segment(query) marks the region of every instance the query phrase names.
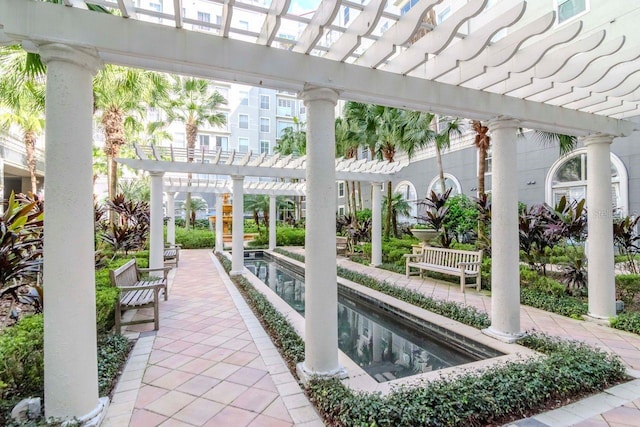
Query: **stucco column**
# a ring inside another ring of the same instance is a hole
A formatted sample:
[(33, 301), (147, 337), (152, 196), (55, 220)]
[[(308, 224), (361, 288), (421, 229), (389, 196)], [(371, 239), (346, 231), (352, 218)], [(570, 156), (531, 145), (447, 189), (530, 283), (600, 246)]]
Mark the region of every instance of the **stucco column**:
[(492, 172), (492, 220), (491, 231), (492, 253), (492, 295), (491, 326), (483, 332), (504, 341), (512, 342), (521, 336), (520, 325), (520, 295), (518, 205), (518, 185), (516, 143), (519, 121), (505, 118), (498, 118), (490, 121), (489, 128), (491, 132), (493, 149)]
[(380, 325), (374, 322), (371, 332), (372, 336), (372, 359), (374, 362), (378, 362), (382, 361), (382, 331)]
[[(161, 268), (164, 266), (163, 253), (164, 246), (163, 231), (163, 186), (162, 181), (164, 174), (163, 172), (150, 171), (150, 220), (149, 245), (150, 249), (149, 258), (149, 268)], [(151, 272), (149, 274), (158, 277), (163, 277), (163, 271)]]
[(216, 197), (216, 211), (215, 234), (215, 252), (223, 252), (224, 248), (223, 237), (223, 205), (224, 201), (223, 194), (217, 192)]
[(243, 274), (244, 250), (243, 246), (244, 242), (244, 215), (243, 192), (244, 176), (236, 176), (232, 176), (233, 186), (233, 200), (232, 207), (233, 211), (232, 238), (232, 269), (230, 273), (232, 275), (238, 275)]
[(613, 238), (612, 195), (610, 148), (612, 137), (608, 135), (597, 134), (584, 137), (583, 142), (587, 150), (587, 187), (588, 251), (588, 261), (587, 265), (588, 279), (588, 302), (589, 316), (596, 319), (609, 319), (616, 316), (615, 303), (615, 284)]
[(104, 404), (98, 397), (95, 298), (94, 222), (92, 176), (92, 122), (93, 111), (92, 78), (102, 63), (93, 50), (75, 48), (61, 44), (45, 44), (38, 47), (40, 54), (47, 66), (46, 89), (46, 128), (47, 142), (45, 150), (46, 174), (46, 214), (44, 220), (44, 279), (47, 294), (44, 308), (44, 347), (45, 417), (91, 419), (101, 414)]
[(176, 244), (175, 243), (175, 192), (167, 192), (167, 242), (172, 245)]
[(371, 266), (378, 266), (382, 264), (382, 212), (381, 214), (382, 206), (382, 183), (372, 183), (372, 226), (371, 233), (372, 245)]
[(306, 256), (305, 279), (305, 360), (297, 367), (302, 377), (313, 375), (331, 376), (344, 373), (338, 362), (337, 315), (337, 287), (335, 225), (336, 197), (335, 172), (335, 147), (334, 110), (338, 95), (334, 90), (323, 88), (308, 88), (301, 93), (307, 110), (307, 155), (306, 178), (306, 231), (305, 246)]
[(269, 243), (268, 250), (274, 250), (277, 245), (276, 240), (276, 219), (277, 215), (276, 204), (276, 195), (270, 195), (269, 198)]

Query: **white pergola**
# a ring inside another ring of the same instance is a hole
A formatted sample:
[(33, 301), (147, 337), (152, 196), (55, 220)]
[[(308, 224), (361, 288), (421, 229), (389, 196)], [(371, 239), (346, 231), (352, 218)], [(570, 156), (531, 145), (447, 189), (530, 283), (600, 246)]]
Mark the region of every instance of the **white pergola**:
[[(92, 2), (118, 10), (120, 17), (88, 11), (82, 0), (64, 0), (64, 6), (21, 0), (0, 0), (0, 44), (21, 43), (26, 49), (39, 52), (47, 66), (46, 112), (47, 216), (45, 222), (45, 280), (48, 294), (45, 309), (45, 395), (47, 416), (92, 419), (103, 410), (97, 396), (93, 256), (93, 206), (91, 182), (92, 77), (104, 62), (298, 92), (306, 104), (308, 118), (306, 171), (307, 211), (306, 355), (300, 371), (323, 375), (340, 374), (336, 332), (322, 323), (335, 305), (335, 244), (322, 236), (333, 235), (335, 194), (334, 109), (338, 98), (452, 115), (488, 121), (493, 143), (492, 322), (486, 333), (505, 340), (514, 340), (520, 333), (518, 250), (516, 135), (518, 126), (581, 136), (588, 154), (589, 315), (599, 320), (615, 316), (611, 198), (610, 145), (615, 137), (631, 135), (638, 127), (640, 95), (639, 2), (635, 0), (591, 1), (585, 14), (558, 25), (552, 0), (502, 0), (487, 8), (488, 0), (450, 1), (450, 15), (440, 22), (429, 19), (442, 0), (420, 0), (404, 14), (384, 0), (359, 3), (348, 0), (323, 0), (314, 12), (300, 16), (290, 12), (290, 0), (274, 0), (263, 4), (246, 0), (209, 0), (221, 17), (219, 24), (184, 18), (181, 0), (173, 0), (163, 12), (135, 6), (131, 0), (96, 0)], [(293, 40), (279, 35), (285, 26), (299, 26), (302, 32)], [(259, 25), (247, 26), (242, 16), (251, 15)], [(242, 179), (233, 179), (233, 188), (242, 191)], [(348, 6), (350, 19), (346, 24), (342, 13)], [(68, 304), (67, 295), (74, 295), (74, 304)], [(159, 180), (156, 195), (163, 191)]]
[[(302, 180), (306, 179), (307, 156), (254, 154), (250, 151), (238, 156), (235, 151), (225, 152), (220, 149), (213, 152), (204, 149), (198, 150), (150, 145), (140, 145), (133, 143), (137, 159), (118, 158), (117, 161), (132, 168), (149, 171), (151, 182), (150, 268), (158, 268), (163, 265), (162, 192), (166, 192), (168, 197), (167, 204), (169, 219), (167, 230), (167, 241), (175, 244), (174, 199), (176, 192), (193, 192), (222, 194), (229, 193), (233, 194), (232, 249), (232, 275), (242, 274), (244, 269), (243, 228), (243, 194), (265, 194), (270, 196), (270, 226), (269, 249), (276, 247), (275, 219), (276, 215), (276, 196), (281, 195), (299, 196), (306, 195), (306, 182), (274, 181), (275, 178)], [(347, 158), (335, 159), (335, 179), (370, 182), (374, 188), (372, 204), (372, 266), (380, 265), (382, 261), (381, 234), (381, 196), (382, 184), (406, 166), (408, 162), (394, 162)], [(223, 251), (223, 236), (222, 221), (216, 220), (216, 251)], [(335, 198), (323, 207), (325, 213), (335, 215)], [(333, 235), (320, 234), (314, 238), (318, 239), (334, 244)], [(216, 214), (222, 213), (222, 197), (216, 197)], [(244, 180), (247, 176), (261, 179), (266, 177), (269, 181)], [(197, 174), (198, 179), (188, 178), (184, 174)], [(220, 175), (232, 178), (219, 179)]]

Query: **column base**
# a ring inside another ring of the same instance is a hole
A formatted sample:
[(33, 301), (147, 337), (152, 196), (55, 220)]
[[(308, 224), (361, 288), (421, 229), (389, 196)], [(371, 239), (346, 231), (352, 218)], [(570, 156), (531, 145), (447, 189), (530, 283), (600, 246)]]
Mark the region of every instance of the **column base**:
[(244, 270), (237, 271), (231, 270), (229, 273), (230, 276), (240, 276), (245, 274), (244, 271)]
[(592, 313), (588, 313), (588, 314), (582, 316), (585, 321), (587, 321), (601, 325), (606, 326), (610, 326), (610, 319), (616, 316), (614, 316), (608, 317), (610, 316), (604, 316), (596, 315)]
[(69, 426), (96, 427), (99, 427), (106, 415), (109, 404), (109, 397), (101, 397), (99, 399), (97, 407), (87, 414), (83, 416), (79, 417), (75, 417), (73, 420), (69, 420), (62, 423), (62, 427)]
[(335, 370), (327, 372), (315, 372), (310, 370), (305, 367), (304, 362), (301, 362), (296, 365), (296, 371), (299, 377), (303, 384), (309, 383), (307, 382), (314, 377), (325, 379), (335, 378), (342, 379), (347, 378), (348, 374), (347, 370), (344, 367), (340, 366)]
[(378, 267), (382, 264), (380, 263), (370, 263), (369, 266), (374, 267)]
[(506, 343), (515, 343), (519, 339), (525, 336), (525, 333), (521, 332), (513, 333), (508, 333), (501, 331), (496, 330), (491, 327), (484, 329), (481, 332), (486, 335)]

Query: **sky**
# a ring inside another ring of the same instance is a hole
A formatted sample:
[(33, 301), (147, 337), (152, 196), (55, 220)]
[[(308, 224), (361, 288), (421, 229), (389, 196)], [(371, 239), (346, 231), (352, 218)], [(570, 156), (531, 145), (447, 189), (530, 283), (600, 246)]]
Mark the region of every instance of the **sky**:
[(298, 15), (307, 11), (316, 10), (321, 0), (292, 0), (289, 10), (289, 12)]

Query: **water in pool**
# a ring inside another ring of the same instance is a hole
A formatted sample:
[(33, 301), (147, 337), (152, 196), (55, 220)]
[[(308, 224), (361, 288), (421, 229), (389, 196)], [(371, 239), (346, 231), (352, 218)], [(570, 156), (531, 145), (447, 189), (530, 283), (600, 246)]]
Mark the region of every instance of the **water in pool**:
[[(498, 356), (502, 353), (483, 347), (484, 356), (477, 354), (461, 345), (460, 341), (400, 317), (383, 309), (375, 302), (360, 297), (339, 286), (338, 303), (338, 330), (339, 348), (379, 382), (383, 382), (417, 374), (473, 362), (488, 357)], [(266, 254), (253, 253), (251, 258), (245, 258), (245, 266), (299, 313), (304, 315), (304, 276), (293, 269), (277, 262)]]

